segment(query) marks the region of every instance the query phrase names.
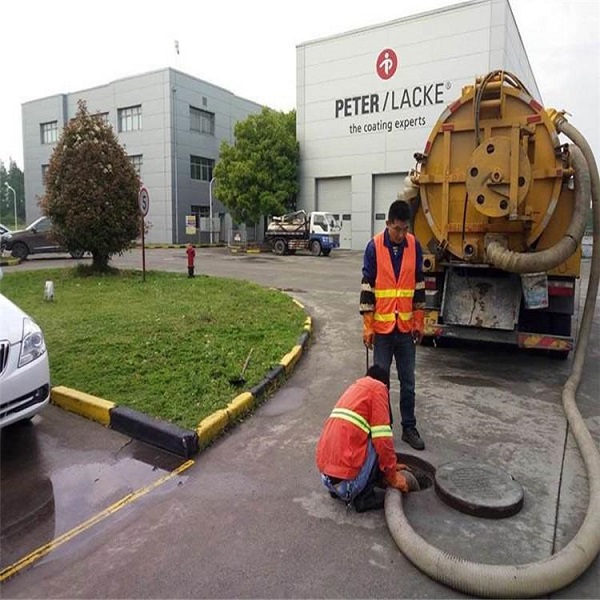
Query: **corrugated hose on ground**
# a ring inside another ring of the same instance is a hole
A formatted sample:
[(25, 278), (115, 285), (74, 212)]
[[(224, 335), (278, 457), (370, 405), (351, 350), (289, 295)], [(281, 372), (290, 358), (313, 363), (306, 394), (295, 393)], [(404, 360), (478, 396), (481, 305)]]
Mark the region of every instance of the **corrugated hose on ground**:
[(452, 555), (431, 545), (414, 531), (403, 512), (401, 492), (389, 487), (385, 498), (385, 515), (389, 530), (396, 544), (406, 557), (430, 577), (452, 588), (475, 596), (516, 598), (535, 597), (551, 593), (571, 583), (587, 569), (600, 551), (600, 453), (576, 405), (576, 392), (580, 381), (594, 314), (600, 276), (600, 205), (599, 200), (600, 182), (597, 165), (588, 143), (578, 130), (561, 117), (556, 127), (575, 144), (571, 148), (576, 174), (576, 204), (573, 217), (566, 235), (554, 247), (538, 253), (520, 254), (490, 245), (487, 250), (494, 257), (492, 262), (504, 269), (521, 273), (544, 271), (561, 263), (574, 252), (583, 234), (585, 214), (582, 209), (588, 205), (590, 182), (593, 218), (593, 250), (588, 288), (570, 375), (562, 390), (563, 406), (569, 426), (580, 450), (586, 468), (589, 484), (589, 504), (584, 520), (574, 538), (559, 552), (535, 563), (516, 565), (494, 565), (471, 562)]

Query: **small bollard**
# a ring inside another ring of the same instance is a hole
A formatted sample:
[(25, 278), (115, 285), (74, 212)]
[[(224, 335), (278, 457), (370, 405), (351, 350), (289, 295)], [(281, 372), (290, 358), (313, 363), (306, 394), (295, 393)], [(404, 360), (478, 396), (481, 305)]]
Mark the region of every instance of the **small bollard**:
[(54, 299), (54, 286), (53, 281), (49, 280), (45, 282), (44, 295), (44, 300), (49, 301), (53, 301)]

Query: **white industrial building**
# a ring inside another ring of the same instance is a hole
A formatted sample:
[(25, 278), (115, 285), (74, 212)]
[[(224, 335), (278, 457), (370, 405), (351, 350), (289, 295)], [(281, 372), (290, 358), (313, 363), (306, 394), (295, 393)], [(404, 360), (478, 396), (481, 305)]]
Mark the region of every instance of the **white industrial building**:
[(373, 234), (383, 229), (389, 205), (395, 199), (407, 172), (415, 166), (414, 153), (423, 151), (430, 131), (447, 105), (460, 97), (463, 85), (474, 84), (475, 77), (496, 69), (504, 69), (517, 75), (537, 101), (541, 98), (508, 0), (476, 0), (297, 45), (297, 136), (301, 151), (299, 208), (332, 212), (343, 220), (341, 245), (346, 248), (363, 249)]

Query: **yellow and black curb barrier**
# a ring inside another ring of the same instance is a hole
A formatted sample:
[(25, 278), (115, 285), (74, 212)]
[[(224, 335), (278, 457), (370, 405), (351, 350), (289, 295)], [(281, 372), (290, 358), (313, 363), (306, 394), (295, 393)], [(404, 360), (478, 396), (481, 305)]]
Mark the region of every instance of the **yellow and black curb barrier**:
[(0, 257), (0, 267), (3, 266), (12, 266), (17, 265), (21, 263), (21, 259), (12, 257)]
[[(185, 429), (171, 423), (154, 418), (129, 408), (118, 406), (113, 402), (62, 386), (53, 387), (51, 393), (51, 402), (64, 409), (75, 413), (136, 439), (164, 449), (189, 459), (211, 443), (224, 432), (257, 407), (260, 402), (271, 395), (293, 371), (296, 364), (306, 349), (312, 332), (312, 319), (308, 315), (305, 320), (302, 333), (298, 338), (297, 343), (265, 376), (262, 380), (249, 390), (243, 392), (231, 400), (224, 409), (220, 409), (203, 419), (194, 430)], [(303, 305), (294, 300), (303, 309)]]

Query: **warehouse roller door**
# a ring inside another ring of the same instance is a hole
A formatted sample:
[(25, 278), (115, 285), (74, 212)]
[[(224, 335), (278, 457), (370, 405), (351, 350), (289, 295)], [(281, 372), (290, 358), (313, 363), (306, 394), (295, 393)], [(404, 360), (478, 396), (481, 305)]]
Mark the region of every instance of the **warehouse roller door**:
[(374, 200), (373, 221), (373, 234), (378, 233), (384, 229), (390, 204), (398, 198), (398, 192), (402, 191), (404, 183), (404, 179), (408, 173), (398, 173), (394, 174), (375, 175), (373, 179), (373, 186), (374, 190), (373, 195)]
[(350, 177), (339, 177), (337, 178), (325, 178), (317, 180), (317, 200), (316, 205), (318, 211), (333, 213), (334, 217), (342, 223), (342, 228), (340, 236), (340, 248), (351, 249), (352, 245), (352, 186)]

